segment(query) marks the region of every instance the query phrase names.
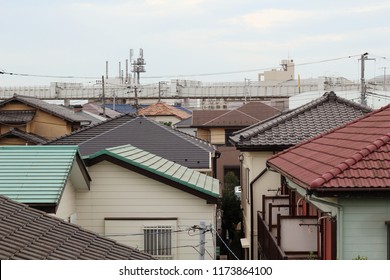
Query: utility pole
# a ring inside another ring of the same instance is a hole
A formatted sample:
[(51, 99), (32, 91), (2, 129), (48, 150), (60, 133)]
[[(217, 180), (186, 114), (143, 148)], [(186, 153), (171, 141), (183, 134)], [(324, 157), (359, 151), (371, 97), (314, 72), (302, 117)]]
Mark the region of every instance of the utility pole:
[(386, 91), (386, 79), (387, 81), (386, 73), (386, 69), (389, 67), (382, 67), (380, 68), (384, 70), (383, 83), (383, 91)]
[(105, 90), (104, 79), (104, 75), (102, 75), (102, 101), (103, 113), (103, 117), (106, 118), (106, 114), (105, 101)]
[(138, 111), (139, 106), (138, 101), (138, 99), (137, 86), (134, 86), (135, 101), (135, 106)]
[(360, 59), (361, 61), (361, 90), (360, 103), (365, 106), (367, 106), (367, 101), (366, 97), (367, 89), (365, 81), (365, 61), (368, 60), (374, 60), (376, 59), (367, 58), (368, 54), (367, 52), (363, 54), (362, 54)]
[(205, 240), (206, 226), (205, 221), (200, 221), (200, 234), (199, 245), (200, 243), (199, 252), (199, 260), (204, 260), (205, 252)]
[(161, 100), (161, 97), (164, 93), (165, 89), (163, 89), (163, 86), (167, 84), (165, 83), (167, 82), (159, 81), (158, 96), (158, 102), (162, 101)]

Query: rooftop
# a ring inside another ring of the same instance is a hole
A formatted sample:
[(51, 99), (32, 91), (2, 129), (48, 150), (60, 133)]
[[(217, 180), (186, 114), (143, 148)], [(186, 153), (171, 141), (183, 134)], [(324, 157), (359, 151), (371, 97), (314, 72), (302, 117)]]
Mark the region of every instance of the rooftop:
[(118, 160), (126, 164), (128, 164), (147, 172), (146, 174), (155, 175), (160, 178), (168, 179), (171, 185), (175, 186), (185, 191), (199, 196), (215, 203), (217, 198), (219, 197), (219, 181), (214, 178), (197, 171), (188, 168), (179, 164), (130, 145), (124, 145), (122, 146), (106, 149), (91, 155), (85, 158), (87, 165), (91, 165), (101, 161), (99, 160), (106, 160), (110, 157)]
[(341, 126), (277, 154), (268, 160), (267, 164), (271, 167), (310, 191), (321, 192), (359, 191), (363, 190), (374, 191), (390, 191), (390, 186), (390, 147), (390, 104), (349, 123)]
[(8, 103), (17, 101), (46, 112), (66, 120), (70, 122), (89, 122), (89, 120), (81, 117), (75, 113), (71, 110), (62, 106), (51, 104), (37, 98), (17, 95), (15, 94), (14, 96), (8, 99), (4, 100), (0, 102), (0, 107)]
[(309, 139), (317, 135), (325, 132), (333, 128), (358, 118), (372, 111), (370, 108), (337, 96), (334, 92), (330, 92), (317, 99), (291, 111), (284, 112), (236, 132), (230, 138), (237, 148), (242, 149), (257, 149), (262, 150), (273, 149), (281, 150), (296, 144), (306, 139)]
[[(0, 194), (22, 203), (33, 205), (37, 204), (54, 205), (58, 204), (72, 169), (76, 161), (84, 167), (79, 154), (77, 146), (0, 146)], [(81, 187), (89, 188), (89, 180), (87, 178), (88, 183), (84, 181)]]
[(60, 219), (7, 198), (0, 195), (0, 259), (5, 260), (43, 260), (47, 259), (56, 260), (130, 260), (140, 260), (153, 259), (150, 255), (141, 252), (134, 248), (120, 244), (113, 240), (109, 239), (70, 223), (64, 221)]
[(80, 131), (47, 143), (47, 144), (64, 145), (79, 145), (81, 154), (88, 155), (99, 151), (103, 149), (122, 145), (129, 144), (180, 164), (191, 168), (206, 169), (210, 169), (210, 157), (217, 153), (216, 148), (212, 145), (205, 141), (184, 133), (145, 117), (136, 117), (126, 115)]
[(280, 112), (279, 110), (273, 107), (267, 105), (262, 102), (250, 102), (238, 108), (233, 110), (193, 110), (193, 116), (192, 127), (245, 127), (253, 124), (268, 118)]

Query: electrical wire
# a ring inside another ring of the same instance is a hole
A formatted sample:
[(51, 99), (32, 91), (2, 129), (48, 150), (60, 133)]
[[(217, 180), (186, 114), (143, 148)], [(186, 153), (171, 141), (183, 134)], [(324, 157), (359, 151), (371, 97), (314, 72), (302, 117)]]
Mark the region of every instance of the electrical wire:
[(215, 232), (217, 236), (228, 250), (238, 261), (239, 259), (230, 248), (224, 241), (217, 231), (213, 228), (210, 229)]
[[(205, 73), (178, 75), (172, 75), (150, 76), (143, 76), (143, 79), (171, 78), (186, 77), (207, 76), (224, 75), (245, 73), (263, 71), (272, 69), (275, 67), (267, 67), (265, 68), (260, 68), (243, 70), (229, 71), (209, 73)], [(30, 77), (51, 78), (68, 79), (98, 79), (102, 77), (83, 76), (67, 75), (52, 75), (38, 74), (20, 73), (14, 72), (0, 71), (0, 74), (5, 75), (15, 76)], [(347, 59), (360, 56), (361, 55), (353, 55), (349, 56), (335, 58), (315, 61), (295, 64), (295, 67), (317, 64)]]

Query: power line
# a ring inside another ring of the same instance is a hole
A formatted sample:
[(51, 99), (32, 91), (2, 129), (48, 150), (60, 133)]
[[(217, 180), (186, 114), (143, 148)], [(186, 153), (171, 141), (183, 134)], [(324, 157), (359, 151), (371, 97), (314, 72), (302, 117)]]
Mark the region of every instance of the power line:
[[(268, 67), (264, 68), (261, 68), (242, 70), (229, 71), (208, 73), (189, 74), (183, 75), (172, 75), (150, 76), (146, 76), (142, 78), (144, 79), (172, 78), (185, 77), (207, 76), (224, 75), (245, 73), (263, 71), (272, 69), (275, 67)], [(20, 73), (14, 72), (0, 71), (0, 75), (20, 76), (25, 77), (33, 77), (48, 78), (71, 79), (100, 79), (100, 77), (67, 75), (54, 75), (38, 74)], [(350, 56), (340, 57), (336, 58), (307, 62), (296, 64), (294, 66), (303, 66), (323, 63), (353, 58), (361, 55), (352, 55)]]
[(239, 259), (229, 247), (224, 241), (217, 231), (213, 228), (210, 229), (215, 232), (217, 236), (228, 250), (238, 261)]

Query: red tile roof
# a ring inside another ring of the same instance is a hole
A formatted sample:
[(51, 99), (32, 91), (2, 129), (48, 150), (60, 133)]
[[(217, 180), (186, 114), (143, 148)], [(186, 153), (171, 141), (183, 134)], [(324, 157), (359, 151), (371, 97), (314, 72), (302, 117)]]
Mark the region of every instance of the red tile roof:
[(166, 104), (160, 102), (141, 109), (138, 111), (138, 115), (149, 116), (175, 116), (181, 119), (186, 119), (190, 117), (191, 115), (187, 113), (182, 110)]
[(312, 191), (323, 191), (378, 190), (390, 190), (390, 103), (389, 105), (366, 115), (358, 119), (284, 151), (274, 156), (268, 160), (267, 164), (303, 187)]

